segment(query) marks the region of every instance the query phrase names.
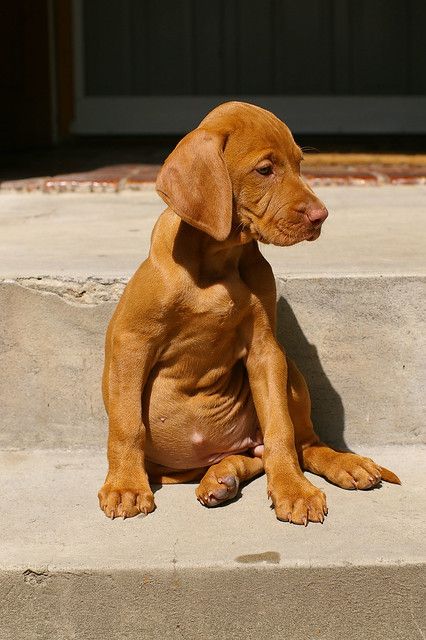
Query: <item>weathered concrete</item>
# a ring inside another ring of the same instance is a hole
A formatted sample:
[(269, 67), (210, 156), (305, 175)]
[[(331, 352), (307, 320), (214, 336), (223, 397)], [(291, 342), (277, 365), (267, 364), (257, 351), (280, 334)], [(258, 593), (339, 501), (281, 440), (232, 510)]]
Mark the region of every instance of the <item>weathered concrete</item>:
[(309, 477), (327, 492), (330, 512), (325, 524), (298, 527), (278, 522), (267, 503), (264, 476), (243, 488), (241, 498), (226, 506), (209, 510), (196, 503), (193, 485), (166, 486), (156, 491), (157, 510), (146, 518), (108, 521), (98, 508), (96, 494), (105, 474), (105, 452), (87, 451), (46, 451), (6, 452), (0, 454), (0, 484), (7, 499), (1, 501), (2, 543), (0, 550), (0, 599), (2, 610), (1, 639), (93, 640), (103, 637), (120, 640), (124, 638), (192, 639), (271, 638), (346, 640), (410, 640), (421, 638), (425, 623), (424, 592), (426, 550), (424, 464), (425, 447), (372, 447), (362, 451), (398, 472), (404, 484), (365, 492), (342, 491), (317, 477)]
[(365, 492), (345, 492), (316, 477), (312, 480), (327, 492), (330, 514), (323, 526), (296, 527), (277, 522), (266, 501), (264, 476), (243, 488), (241, 500), (210, 511), (195, 502), (194, 485), (167, 486), (156, 490), (157, 510), (147, 518), (108, 521), (99, 510), (95, 494), (104, 479), (106, 427), (100, 394), (103, 336), (108, 319), (128, 277), (147, 253), (150, 229), (161, 206), (153, 193), (110, 195), (0, 195), (0, 279), (10, 279), (0, 285), (0, 394), (2, 401), (0, 448), (0, 470), (2, 534), (0, 548), (0, 640), (192, 639), (301, 640), (411, 640), (425, 637), (425, 534), (424, 439), (424, 374), (425, 188), (319, 188), (318, 192), (334, 212), (320, 241), (285, 249), (263, 247), (277, 274), (280, 337), (307, 376), (311, 388), (315, 423), (327, 441), (350, 445), (400, 474), (403, 484)]
[[(320, 188), (320, 194), (333, 212), (319, 241), (288, 248), (262, 247), (274, 267), (278, 283), (279, 330), (282, 341), (308, 378), (313, 397), (313, 411), (316, 427), (325, 439), (338, 444), (419, 442), (425, 440), (424, 400), (425, 286), (426, 273), (424, 207), (425, 187)], [(103, 341), (106, 324), (128, 277), (148, 251), (150, 231), (162, 204), (152, 191), (136, 194), (0, 195), (0, 276), (11, 280), (0, 285), (0, 365), (5, 373), (1, 378), (0, 391), (3, 399), (0, 447), (96, 446), (105, 441), (105, 422), (100, 393)]]
[[(71, 278), (98, 277), (102, 279), (129, 277), (148, 253), (151, 229), (159, 213), (164, 209), (164, 204), (151, 189), (146, 192), (114, 194), (0, 194), (0, 277), (14, 278), (18, 277), (63, 276)], [(426, 186), (398, 187), (323, 187), (315, 190), (329, 207), (330, 216), (324, 227), (322, 237), (314, 243), (304, 243), (286, 249), (263, 245), (263, 251), (272, 264), (276, 273), (285, 277), (368, 275), (425, 275), (425, 262), (426, 226), (424, 222), (426, 195)]]
[[(307, 377), (312, 394), (314, 423), (325, 440), (338, 444), (425, 442), (424, 405), (424, 347), (425, 341), (423, 299), (424, 282), (418, 278), (397, 278), (335, 279), (337, 278), (279, 280), (280, 297), (278, 301), (280, 336), (290, 355), (294, 357)], [(42, 293), (14, 284), (2, 284), (0, 290), (0, 366), (4, 374), (0, 378), (2, 404), (1, 447), (26, 447), (95, 446), (105, 442), (106, 426), (100, 390), (104, 333), (114, 305), (110, 303), (94, 305), (72, 304), (51, 293)]]

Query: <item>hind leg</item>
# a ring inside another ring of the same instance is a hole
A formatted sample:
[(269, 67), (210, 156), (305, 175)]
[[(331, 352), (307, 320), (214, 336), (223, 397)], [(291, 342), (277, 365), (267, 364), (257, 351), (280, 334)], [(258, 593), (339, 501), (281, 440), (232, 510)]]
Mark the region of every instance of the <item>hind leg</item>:
[(212, 507), (222, 503), (235, 497), (238, 491), (240, 483), (249, 480), (263, 472), (264, 467), (261, 457), (251, 457), (244, 455), (231, 455), (221, 460), (219, 463), (213, 465), (207, 470), (195, 492), (198, 500), (205, 506)]
[(334, 484), (346, 489), (367, 489), (375, 486), (383, 480), (388, 482), (400, 484), (399, 478), (392, 472), (380, 466), (370, 459), (351, 453), (337, 451), (320, 442), (319, 438), (314, 432), (310, 416), (311, 410), (311, 404), (306, 382), (294, 363), (288, 359), (288, 397), (290, 414), (294, 425), (296, 446), (301, 464), (303, 469), (324, 477)]

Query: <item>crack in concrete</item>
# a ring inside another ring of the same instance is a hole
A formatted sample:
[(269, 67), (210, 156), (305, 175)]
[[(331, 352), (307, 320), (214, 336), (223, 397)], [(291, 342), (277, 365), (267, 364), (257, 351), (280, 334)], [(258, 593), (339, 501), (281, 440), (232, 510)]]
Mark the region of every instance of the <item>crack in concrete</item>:
[(42, 584), (49, 579), (50, 575), (47, 571), (40, 571), (40, 572), (28, 569), (23, 572), (24, 582), (33, 586), (37, 586)]
[(45, 294), (52, 294), (56, 295), (67, 302), (78, 305), (93, 306), (110, 302), (117, 302), (121, 296), (128, 280), (124, 278), (114, 279), (104, 279), (92, 277), (82, 280), (67, 278), (44, 276), (39, 277), (18, 277), (14, 279), (1, 279), (0, 283), (10, 284), (14, 284)]

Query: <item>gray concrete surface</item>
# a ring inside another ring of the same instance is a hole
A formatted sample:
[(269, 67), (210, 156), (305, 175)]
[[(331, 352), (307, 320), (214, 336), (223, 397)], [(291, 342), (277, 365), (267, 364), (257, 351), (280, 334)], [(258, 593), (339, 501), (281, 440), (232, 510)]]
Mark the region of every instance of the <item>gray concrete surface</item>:
[[(424, 406), (425, 348), (424, 282), (416, 278), (323, 279), (280, 280), (278, 306), (280, 339), (307, 377), (313, 401), (313, 419), (317, 430), (326, 441), (340, 445), (425, 442)], [(92, 305), (71, 303), (52, 293), (42, 293), (14, 284), (2, 284), (0, 288), (0, 393), (2, 400), (0, 448), (95, 446), (106, 443), (106, 424), (100, 389), (105, 328), (115, 306), (111, 303)]]
[(0, 194), (0, 396), (2, 400), (0, 431), (1, 540), (0, 545), (0, 640), (196, 639), (387, 640), (412, 640), (425, 637), (425, 445), (424, 413), (425, 187), (318, 188), (332, 213), (320, 241), (287, 249), (263, 248), (277, 275), (280, 338), (306, 374), (312, 392), (314, 422), (325, 440), (352, 447), (399, 473), (403, 484), (364, 492), (345, 492), (316, 477), (312, 480), (327, 492), (330, 512), (325, 524), (303, 528), (277, 522), (268, 504), (264, 476), (243, 488), (241, 498), (226, 506), (208, 511), (195, 501), (193, 484), (156, 488), (157, 511), (146, 518), (108, 521), (98, 509), (96, 495), (105, 475), (106, 424), (100, 396), (103, 332), (126, 280), (147, 253), (149, 233), (161, 205), (154, 194)]
[(0, 549), (0, 599), (2, 610), (0, 637), (5, 640), (48, 638), (54, 640), (109, 638), (208, 639), (248, 638), (337, 639), (411, 640), (424, 637), (425, 627), (425, 488), (424, 465), (425, 447), (379, 447), (361, 450), (400, 474), (403, 486), (387, 485), (369, 492), (345, 492), (314, 476), (309, 477), (327, 492), (330, 511), (324, 525), (297, 527), (276, 521), (267, 501), (264, 476), (242, 488), (242, 496), (227, 506), (209, 510), (196, 503), (193, 484), (163, 487), (156, 491), (157, 510), (148, 517), (108, 521), (98, 508), (96, 494), (105, 474), (105, 454), (94, 451), (25, 451), (0, 453), (0, 484), (7, 499), (0, 502), (2, 541)]
[[(313, 398), (313, 414), (316, 428), (327, 441), (337, 444), (425, 442), (425, 273), (425, 187), (325, 187), (318, 191), (332, 212), (319, 241), (288, 248), (263, 247), (277, 274), (279, 330), (281, 340), (307, 377)], [(0, 447), (97, 446), (105, 441), (106, 427), (99, 386), (102, 364), (103, 337), (108, 319), (129, 275), (148, 251), (150, 230), (162, 204), (152, 191), (135, 194), (0, 194), (0, 307), (1, 365), (0, 392), (3, 398)]]
[[(0, 194), (0, 276), (11, 278), (30, 276), (51, 276), (116, 278), (129, 277), (148, 253), (150, 233), (155, 220), (165, 206), (152, 189), (144, 192), (126, 192), (119, 194), (24, 194), (6, 193)], [(263, 247), (263, 251), (272, 264), (276, 273), (285, 277), (368, 275), (425, 275), (426, 226), (423, 221), (426, 210), (426, 186), (339, 187), (318, 187), (317, 192), (330, 209), (330, 216), (324, 227), (322, 237), (314, 243), (304, 243), (289, 248)]]

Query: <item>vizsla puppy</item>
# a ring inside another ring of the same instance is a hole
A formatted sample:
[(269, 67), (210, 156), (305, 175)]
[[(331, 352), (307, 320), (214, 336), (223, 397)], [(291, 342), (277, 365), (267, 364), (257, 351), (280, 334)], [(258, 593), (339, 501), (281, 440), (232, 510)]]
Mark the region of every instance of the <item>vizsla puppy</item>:
[(271, 267), (258, 250), (258, 241), (283, 246), (318, 238), (328, 211), (300, 177), (301, 152), (287, 127), (270, 112), (248, 104), (229, 102), (214, 109), (193, 132), (185, 136), (165, 162), (157, 181), (157, 190), (168, 206), (154, 227), (150, 253), (126, 287), (107, 331), (103, 392), (109, 419), (108, 474), (99, 495), (100, 505), (108, 517), (128, 517), (153, 511), (155, 504), (149, 481), (169, 483), (201, 480), (195, 494), (201, 503), (210, 507), (235, 497), (240, 483), (266, 471), (268, 493), (280, 520), (306, 525), (308, 521), (322, 522), (327, 513), (326, 496), (305, 477), (302, 470), (311, 471), (346, 489), (368, 489), (383, 480), (399, 483), (397, 476), (365, 457), (333, 450), (318, 440), (310, 420), (310, 398), (304, 378), (276, 340), (276, 289)]

